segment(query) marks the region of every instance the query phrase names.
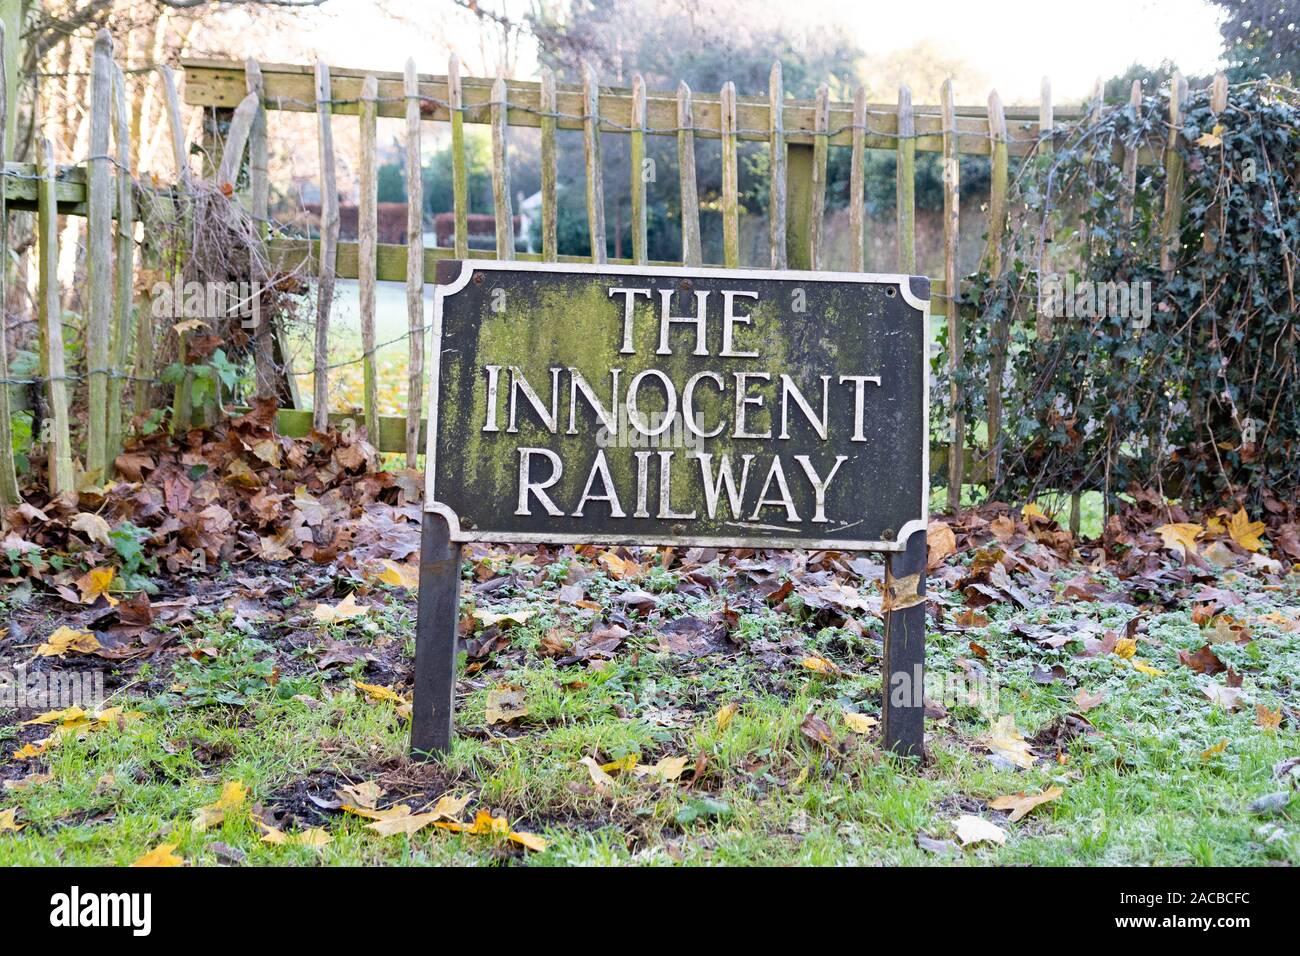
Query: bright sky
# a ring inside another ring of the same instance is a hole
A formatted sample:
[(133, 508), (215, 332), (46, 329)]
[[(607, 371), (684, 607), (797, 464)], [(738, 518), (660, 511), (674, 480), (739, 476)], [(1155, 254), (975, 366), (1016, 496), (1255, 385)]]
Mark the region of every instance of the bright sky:
[[(913, 0), (904, 3), (833, 0), (799, 0), (799, 22), (843, 23), (869, 56), (885, 55), (927, 41), (986, 76), (1008, 102), (1036, 102), (1041, 77), (1050, 75), (1058, 102), (1087, 95), (1096, 77), (1120, 74), (1136, 61), (1150, 66), (1170, 58), (1187, 74), (1210, 73), (1219, 66), (1219, 8), (1203, 0)], [(336, 66), (397, 70), (412, 55), (423, 72), (443, 72), (449, 50), (457, 51), (468, 73), (496, 73), (498, 52), (494, 42), (481, 43), (482, 32), (473, 16), (442, 0), (329, 0), (316, 28), (295, 36)], [(512, 53), (511, 74), (530, 79), (536, 70), (532, 50), (526, 46)], [(257, 39), (254, 30), (249, 43), (269, 46), (265, 59), (287, 59), (284, 34)], [(518, 15), (525, 11), (523, 0), (500, 0), (483, 6)], [(773, 5), (759, 1), (759, 10), (773, 10)]]

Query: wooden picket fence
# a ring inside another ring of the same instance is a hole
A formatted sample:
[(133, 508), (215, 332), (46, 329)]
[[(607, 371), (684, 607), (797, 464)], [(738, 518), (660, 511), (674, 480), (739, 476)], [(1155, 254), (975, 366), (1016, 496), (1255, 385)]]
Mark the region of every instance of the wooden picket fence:
[[(247, 191), (234, 195), (260, 223), (268, 221), (267, 109), (317, 114), (322, 206), (319, 239), (288, 238), (266, 230), (266, 251), (279, 269), (307, 269), (317, 280), (313, 357), (313, 410), (281, 409), (280, 427), (296, 435), (342, 416), (328, 414), (330, 313), (337, 278), (359, 279), (363, 356), (363, 414), (369, 436), (382, 452), (403, 452), (412, 467), (421, 446), (425, 331), (423, 292), (441, 258), (484, 258), (606, 262), (602, 133), (629, 136), (633, 257), (608, 261), (647, 265), (646, 184), (640, 170), (647, 135), (676, 137), (680, 174), (682, 260), (664, 265), (740, 267), (737, 143), (766, 142), (770, 151), (769, 267), (820, 270), (826, 258), (825, 208), (829, 147), (851, 147), (850, 203), (851, 268), (863, 271), (866, 246), (866, 149), (896, 152), (897, 272), (916, 272), (914, 189), (917, 151), (943, 153), (943, 274), (931, 278), (933, 314), (946, 316), (949, 369), (962, 368), (964, 329), (949, 294), (959, 287), (960, 155), (989, 156), (992, 165), (987, 220), (967, 226), (988, 235), (985, 258), (994, 273), (1005, 226), (1010, 157), (1051, 148), (1054, 121), (1101, 111), (1101, 84), (1084, 110), (1055, 110), (1046, 80), (1038, 108), (1005, 108), (994, 91), (984, 107), (957, 106), (950, 81), (943, 83), (938, 106), (913, 105), (910, 89), (901, 86), (896, 103), (870, 103), (860, 87), (851, 102), (832, 101), (824, 85), (812, 102), (785, 97), (780, 62), (772, 66), (768, 96), (739, 96), (730, 81), (716, 94), (696, 94), (683, 82), (673, 94), (649, 91), (638, 75), (630, 88), (602, 87), (589, 65), (580, 85), (559, 84), (547, 69), (537, 82), (463, 77), (453, 55), (446, 75), (419, 74), (413, 61), (400, 73), (334, 69), (321, 62), (311, 66), (184, 60), (186, 103), (209, 111), (204, 142), (205, 166), (218, 185), (235, 183), (246, 166)], [(56, 401), (54, 384), (64, 378), (55, 265), (55, 212), (89, 216), (87, 358), (90, 412), (85, 468), (107, 473), (121, 439), (121, 386), (129, 376), (149, 381), (154, 374), (147, 322), (137, 322), (131, 351), (132, 192), (124, 123), (116, 125), (116, 154), (108, 153), (113, 116), (123, 117), (121, 76), (104, 33), (96, 46), (90, 157), (84, 168), (53, 169), (46, 144), (36, 167), (7, 164), (4, 192), (12, 207), (35, 208), (40, 218), (42, 368), (54, 420), (50, 480), (53, 490), (69, 488), (71, 472), (66, 400)], [(409, 382), (405, 417), (378, 416), (376, 390), (375, 283), (405, 282), (408, 314)], [(407, 244), (376, 242), (376, 118), (404, 117), (406, 136)], [(421, 137), (425, 123), (449, 123), (453, 160), (454, 246), (423, 247)], [(557, 131), (572, 129), (583, 132), (590, 257), (560, 256), (557, 247)], [(507, 146), (512, 127), (540, 128), (541, 252), (515, 252)], [(1138, 165), (1164, 163), (1168, 174), (1163, 223), (1169, 264), (1178, 235), (1182, 200), (1178, 136), (1186, 83), (1174, 76), (1165, 148), (1142, 144), (1124, 155), (1130, 211)], [(490, 125), (496, 250), (470, 249), (465, 123)], [(357, 242), (340, 241), (333, 115), (353, 115), (359, 119), (361, 198)], [(723, 262), (703, 263), (694, 138), (721, 140)], [(980, 457), (964, 447), (959, 383), (952, 377), (953, 441), (931, 457), (946, 464), (949, 505), (956, 508), (964, 480), (985, 480)], [(172, 71), (162, 67), (177, 168), (191, 176)], [(994, 398), (988, 408), (990, 448), (1001, 430), (1001, 401)], [(272, 388), (270, 362), (254, 354), (259, 393)], [(1226, 103), (1226, 81), (1217, 77), (1214, 94)], [(1005, 351), (994, 355), (992, 372), (1000, 378)], [(1141, 87), (1134, 82), (1132, 105), (1141, 109)], [(1050, 320), (1040, 321), (1039, 335), (1051, 336)]]

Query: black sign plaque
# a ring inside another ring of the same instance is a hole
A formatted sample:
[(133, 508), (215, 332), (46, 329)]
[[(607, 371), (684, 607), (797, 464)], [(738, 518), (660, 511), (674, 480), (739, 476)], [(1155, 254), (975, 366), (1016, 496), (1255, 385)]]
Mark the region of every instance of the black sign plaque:
[[(458, 568), (460, 542), (576, 543), (886, 552), (895, 577), (906, 567), (922, 579), (928, 495), (928, 280), (910, 276), (488, 261), (441, 262), (434, 303), (426, 461), (425, 537), (413, 744), (418, 751), (444, 750), (450, 737), (450, 703), (456, 609), (454, 582), (435, 580), (435, 565)], [(916, 716), (900, 741), (919, 751), (919, 696)], [(892, 619), (922, 609), (916, 601), (886, 616), (887, 638)], [(442, 632), (441, 651), (429, 651), (425, 636)]]

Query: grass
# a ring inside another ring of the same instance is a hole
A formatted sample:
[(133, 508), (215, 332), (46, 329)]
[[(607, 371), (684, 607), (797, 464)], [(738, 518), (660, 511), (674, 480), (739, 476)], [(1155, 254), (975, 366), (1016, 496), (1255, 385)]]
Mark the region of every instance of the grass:
[[(490, 669), (465, 674), (454, 749), (441, 765), (414, 764), (406, 758), (408, 724), (393, 701), (375, 701), (353, 687), (352, 678), (367, 680), (364, 663), (320, 672), (306, 655), (288, 653), (269, 636), (248, 637), (220, 613), (204, 616), (186, 640), (217, 655), (180, 656), (169, 674), (135, 674), (151, 691), (128, 690), (112, 700), (140, 716), (65, 742), (34, 761), (9, 761), (7, 752), (40, 733), (8, 724), (0, 777), (45, 771), (50, 780), (0, 794), (0, 810), (15, 807), (24, 830), (0, 834), (0, 865), (59, 864), (125, 865), (163, 842), (192, 864), (471, 864), (526, 862), (532, 865), (659, 864), (1039, 864), (1245, 865), (1300, 861), (1300, 799), (1271, 816), (1250, 810), (1254, 799), (1293, 788), (1273, 775), (1274, 764), (1300, 753), (1294, 718), (1276, 730), (1257, 725), (1254, 702), (1274, 710), (1291, 704), (1300, 667), (1300, 633), (1266, 624), (1261, 616), (1277, 609), (1295, 618), (1295, 575), (1287, 589), (1260, 592), (1243, 579), (1222, 584), (1249, 593), (1254, 643), (1214, 645), (1221, 658), (1243, 674), (1247, 705), (1230, 714), (1209, 701), (1201, 689), (1209, 680), (1179, 662), (1178, 650), (1195, 651), (1206, 640), (1186, 609), (1151, 615), (1138, 657), (1164, 673), (1145, 675), (1116, 654), (1078, 657), (1078, 644), (1047, 650), (1014, 632), (1014, 624), (1121, 630), (1134, 608), (1100, 602), (1059, 602), (1033, 612), (994, 604), (986, 626), (931, 632), (926, 665), (939, 676), (982, 667), (996, 683), (996, 693), (982, 701), (946, 700), (947, 716), (926, 721), (931, 760), (923, 767), (882, 752), (873, 736), (851, 731), (845, 712), (879, 713), (878, 642), (837, 628), (811, 629), (791, 615), (761, 610), (744, 615), (735, 632), (750, 645), (733, 655), (687, 659), (661, 652), (654, 634), (635, 634), (604, 667), (562, 666), (537, 654), (545, 633), (567, 621), (554, 602), (555, 579), (502, 591), (497, 609), (530, 607), (540, 612), (510, 632), (510, 647)], [(379, 837), (360, 817), (312, 804), (346, 782), (373, 781), (419, 812), (445, 793), (473, 796), (466, 815), (483, 808), (548, 841), (543, 852), (527, 852), (504, 838), (425, 828), (410, 836)], [(1028, 738), (1078, 709), (1071, 699), (1079, 688), (1109, 696), (1086, 714), (1098, 733), (1034, 747), (1045, 756), (1027, 770), (994, 760), (978, 739), (1005, 713)], [(406, 592), (380, 589), (365, 620), (332, 626), (332, 636), (410, 664), (412, 607)], [(683, 778), (667, 783), (616, 772), (607, 791), (594, 785), (582, 758), (607, 763), (634, 755), (643, 766), (670, 755), (688, 758)], [(1007, 829), (1006, 844), (922, 849), (917, 837), (949, 842), (959, 815), (979, 815)], [(275, 812), (286, 833), (321, 826), (332, 839), (323, 847), (271, 845), (252, 819), (251, 808)], [(485, 724), (487, 693), (503, 683), (522, 687), (529, 713), (515, 727)], [(197, 832), (190, 820), (233, 779), (250, 788), (245, 804), (214, 829)], [(1014, 824), (986, 805), (992, 797), (1055, 787), (1063, 793)], [(769, 650), (784, 640), (830, 659), (844, 671), (838, 679), (818, 675)], [(678, 595), (661, 579), (665, 616), (708, 610), (709, 600)], [(835, 750), (811, 742), (799, 729), (809, 712), (824, 718), (834, 731)], [(598, 577), (588, 592), (609, 595), (630, 585)], [(1043, 668), (1064, 667), (1068, 681), (1042, 682)], [(731, 702), (739, 706), (724, 727), (715, 715)]]

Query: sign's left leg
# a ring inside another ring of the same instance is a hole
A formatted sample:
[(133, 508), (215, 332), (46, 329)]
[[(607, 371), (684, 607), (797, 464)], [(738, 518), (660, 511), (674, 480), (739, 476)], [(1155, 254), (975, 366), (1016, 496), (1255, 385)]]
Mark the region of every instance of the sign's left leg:
[(461, 563), (461, 544), (451, 541), (448, 521), (441, 515), (427, 511), (423, 517), (420, 566), (411, 747), (413, 756), (420, 757), (444, 754), (449, 750), (453, 729), (456, 653)]

